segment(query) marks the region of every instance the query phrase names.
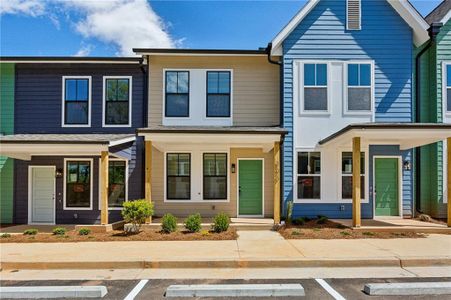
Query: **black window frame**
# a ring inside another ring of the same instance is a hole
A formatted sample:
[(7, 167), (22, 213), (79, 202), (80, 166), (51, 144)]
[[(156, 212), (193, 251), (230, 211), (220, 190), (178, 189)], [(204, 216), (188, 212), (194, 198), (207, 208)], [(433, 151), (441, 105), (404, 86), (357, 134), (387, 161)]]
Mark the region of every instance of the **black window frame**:
[[(191, 200), (191, 161), (192, 163), (191, 157), (191, 153), (181, 152), (169, 152), (171, 153), (166, 153), (166, 200), (187, 200), (187, 201)], [(169, 180), (167, 179), (174, 177), (176, 178), (179, 177), (188, 177), (189, 179), (189, 183), (188, 196), (187, 198), (183, 198), (179, 197), (175, 198), (169, 197), (168, 188), (168, 184)], [(189, 159), (189, 170), (188, 175), (179, 175), (179, 168), (180, 155), (188, 155)], [(169, 155), (177, 155), (177, 173), (178, 175), (169, 175), (169, 171), (168, 173), (169, 167), (169, 158), (168, 160)]]
[[(227, 153), (215, 152), (207, 152), (202, 154), (202, 164), (203, 168), (202, 169), (203, 191), (203, 200), (224, 200), (228, 199), (228, 155)], [(225, 175), (205, 175), (204, 169), (205, 167), (204, 162), (205, 164), (205, 155), (214, 155), (215, 157), (215, 167), (216, 165), (217, 155), (225, 155), (225, 160), (226, 164), (225, 169), (226, 170)], [(224, 178), (225, 176), (225, 197), (213, 198), (215, 197), (205, 197), (206, 192), (205, 191), (206, 186), (205, 182), (205, 178)]]
[[(351, 179), (351, 188), (352, 186), (352, 179), (353, 177), (352, 170), (348, 173), (344, 172), (343, 167), (343, 161), (345, 153), (351, 160), (351, 167), (353, 163), (353, 153), (349, 151), (342, 151), (341, 154), (340, 166), (341, 188), (341, 199), (344, 200), (348, 200), (352, 199), (352, 195), (348, 198), (349, 197), (344, 197), (343, 192), (343, 187), (344, 177), (350, 177)], [(361, 184), (361, 195), (360, 195), (362, 200), (366, 200), (366, 175), (367, 177), (366, 170), (366, 153), (363, 151), (361, 151), (360, 156), (360, 169), (361, 167), (360, 173), (361, 183), (363, 178), (363, 185)]]
[[(322, 151), (314, 151), (304, 150), (302, 151), (296, 151), (296, 189), (297, 193), (296, 197), (298, 201), (309, 200), (307, 201), (314, 200), (321, 200), (322, 195), (321, 191), (322, 187)], [(313, 176), (319, 179), (319, 198), (311, 197), (305, 197), (301, 198), (299, 191), (299, 180), (303, 178), (304, 180), (312, 178), (312, 197), (313, 195), (313, 184), (314, 183)], [(300, 172), (300, 155), (307, 154), (307, 172), (305, 173)], [(315, 170), (315, 166), (310, 166), (311, 160), (311, 156), (316, 154), (319, 159), (319, 173)]]
[[(82, 77), (67, 77), (65, 78), (64, 79), (64, 116), (63, 125), (66, 126), (89, 126), (90, 124), (90, 115), (91, 111), (90, 102), (90, 92), (91, 88), (90, 83), (90, 78)], [(86, 103), (87, 105), (86, 119), (86, 123), (68, 123), (67, 118), (68, 109), (67, 104), (70, 103)], [(87, 83), (87, 100), (71, 100), (67, 100), (67, 81), (70, 81), (68, 80), (72, 80), (76, 81), (76, 98), (78, 99), (78, 81), (86, 81)]]
[(109, 165), (108, 176), (108, 208), (120, 208), (123, 206), (111, 206), (110, 203), (111, 188), (113, 184), (119, 184), (111, 182), (112, 176), (114, 172), (109, 168), (114, 167), (119, 167), (115, 164), (119, 163), (123, 163), (124, 173), (124, 183), (123, 181), (124, 189), (124, 199), (123, 203), (129, 200), (128, 199), (127, 190), (128, 190), (127, 183), (128, 173), (127, 162), (128, 161), (115, 159), (113, 160), (110, 159)]
[[(209, 118), (230, 118), (231, 116), (231, 109), (232, 111), (231, 102), (231, 90), (232, 76), (231, 71), (215, 71), (211, 70), (213, 71), (207, 71), (206, 76), (206, 117)], [(209, 100), (208, 102), (209, 98), (210, 95), (221, 96), (228, 96), (228, 98), (229, 110), (227, 115), (221, 115), (209, 116), (208, 112), (209, 112), (208, 108)], [(229, 92), (227, 93), (219, 93), (219, 74), (222, 73), (228, 73), (229, 77)], [(218, 75), (218, 92), (216, 93), (209, 93), (208, 89), (209, 83), (208, 79), (210, 73), (217, 73)]]
[[(130, 98), (131, 84), (132, 80), (128, 77), (107, 77), (105, 78), (104, 87), (105, 93), (104, 106), (105, 104), (104, 111), (103, 122), (105, 126), (131, 126), (131, 96)], [(128, 113), (127, 118), (127, 122), (125, 123), (109, 123), (107, 122), (108, 118), (108, 107), (107, 103), (109, 102), (116, 103), (127, 103), (127, 111)], [(108, 100), (108, 81), (116, 81), (116, 85), (118, 85), (119, 80), (128, 80), (127, 100), (117, 100), (118, 96), (118, 88), (116, 88), (116, 100)]]
[[(167, 70), (164, 72), (165, 80), (165, 91), (164, 89), (165, 95), (165, 117), (168, 118), (189, 118), (190, 116), (190, 71), (186, 70)], [(188, 109), (187, 111), (187, 115), (181, 116), (168, 116), (168, 95), (186, 95), (187, 97), (187, 105)], [(185, 93), (169, 93), (167, 90), (168, 86), (167, 83), (168, 77), (168, 73), (177, 73), (177, 90), (179, 89), (178, 87), (179, 73), (187, 73), (188, 77), (187, 86), (187, 92)]]
[[(65, 176), (64, 189), (65, 193), (64, 198), (64, 210), (72, 210), (76, 209), (87, 210), (92, 210), (93, 198), (93, 177), (92, 179), (93, 171), (93, 161), (89, 160), (78, 160), (76, 159), (72, 160), (70, 159), (65, 161), (66, 174), (63, 175)], [(69, 205), (68, 190), (68, 184), (89, 184), (89, 199), (88, 206), (79, 206)], [(87, 163), (89, 167), (88, 180), (87, 182), (79, 182), (80, 170), (80, 163)], [(70, 175), (69, 168), (69, 164), (77, 164), (77, 178), (76, 182), (69, 182), (68, 177)]]

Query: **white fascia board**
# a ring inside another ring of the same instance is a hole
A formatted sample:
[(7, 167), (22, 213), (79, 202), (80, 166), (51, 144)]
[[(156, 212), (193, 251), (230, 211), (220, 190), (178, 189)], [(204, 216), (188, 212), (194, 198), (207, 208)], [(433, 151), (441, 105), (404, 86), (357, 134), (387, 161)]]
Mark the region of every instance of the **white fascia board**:
[(444, 16), (440, 22), (444, 25), (451, 19), (451, 10), (449, 11), (448, 12), (445, 16)]
[(129, 137), (113, 141), (110, 141), (109, 143), (109, 147), (111, 147), (119, 145), (130, 142), (134, 142), (136, 139), (136, 137), (134, 136), (130, 136), (132, 137)]

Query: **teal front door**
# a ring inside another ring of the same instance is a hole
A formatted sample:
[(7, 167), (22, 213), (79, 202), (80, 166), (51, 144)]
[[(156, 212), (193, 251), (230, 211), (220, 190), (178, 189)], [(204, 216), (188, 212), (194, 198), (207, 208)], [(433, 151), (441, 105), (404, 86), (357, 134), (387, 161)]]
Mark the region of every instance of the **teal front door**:
[(239, 160), (238, 165), (239, 178), (238, 183), (238, 216), (262, 216), (263, 214), (263, 160)]
[(398, 164), (399, 164), (398, 158), (375, 158), (375, 216), (399, 216), (399, 168)]

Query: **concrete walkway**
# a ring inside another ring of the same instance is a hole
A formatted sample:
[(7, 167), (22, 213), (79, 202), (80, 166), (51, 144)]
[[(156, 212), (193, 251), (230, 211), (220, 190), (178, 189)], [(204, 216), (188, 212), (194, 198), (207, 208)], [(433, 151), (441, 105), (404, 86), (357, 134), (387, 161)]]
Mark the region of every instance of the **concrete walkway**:
[(0, 244), (2, 269), (100, 269), (159, 268), (232, 268), (255, 267), (261, 268), (308, 267), (392, 267), (451, 266), (451, 235), (440, 235), (432, 234), (425, 238), (407, 239), (313, 240), (286, 240), (276, 232), (268, 231), (239, 231), (239, 240), (225, 241), (150, 241), (57, 243)]

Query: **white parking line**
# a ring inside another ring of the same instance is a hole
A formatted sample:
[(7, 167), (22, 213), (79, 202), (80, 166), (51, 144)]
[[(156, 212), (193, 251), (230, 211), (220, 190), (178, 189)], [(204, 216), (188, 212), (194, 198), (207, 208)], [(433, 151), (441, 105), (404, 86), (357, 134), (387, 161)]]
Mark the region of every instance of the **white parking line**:
[(125, 300), (133, 300), (137, 295), (143, 288), (147, 283), (150, 280), (141, 280), (133, 289), (124, 299)]
[(314, 279), (334, 298), (334, 299), (339, 300), (347, 300), (342, 296), (328, 284), (325, 280), (321, 279)]

